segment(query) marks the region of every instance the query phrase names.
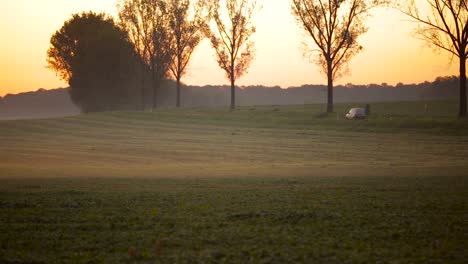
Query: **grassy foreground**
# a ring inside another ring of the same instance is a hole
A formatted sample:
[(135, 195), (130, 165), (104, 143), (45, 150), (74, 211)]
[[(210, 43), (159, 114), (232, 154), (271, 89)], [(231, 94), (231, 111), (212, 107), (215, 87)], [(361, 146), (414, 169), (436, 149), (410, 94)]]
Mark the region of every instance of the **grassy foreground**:
[(161, 109), (152, 113), (121, 112), (93, 114), (58, 119), (0, 121), (0, 263), (226, 263), (363, 263), (367, 262), (400, 263), (465, 263), (467, 236), (468, 121), (455, 119), (456, 105), (451, 102), (429, 102), (429, 112), (425, 111), (424, 103), (372, 104), (373, 115), (368, 121), (346, 121), (341, 117), (351, 105), (337, 105), (337, 114), (321, 116), (322, 106), (249, 107), (233, 112), (221, 109)]
[(235, 263), (463, 263), (467, 258), (467, 177), (285, 177), (205, 178), (159, 178), (111, 179), (107, 178), (85, 179), (76, 178), (21, 180), (16, 179), (2, 180), (0, 186), (0, 263), (7, 263)]

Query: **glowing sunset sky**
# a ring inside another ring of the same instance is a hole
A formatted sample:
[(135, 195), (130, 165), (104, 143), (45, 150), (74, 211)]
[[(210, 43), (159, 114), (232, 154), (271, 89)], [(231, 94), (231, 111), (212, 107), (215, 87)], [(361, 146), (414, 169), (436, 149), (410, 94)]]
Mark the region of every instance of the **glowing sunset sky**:
[[(72, 14), (86, 11), (105, 12), (116, 17), (116, 0), (17, 0), (0, 2), (0, 96), (10, 93), (15, 93), (47, 88), (67, 87), (66, 83), (62, 81), (50, 70), (46, 68), (46, 53), (51, 35), (63, 25), (64, 21), (69, 19)], [(386, 82), (393, 85), (398, 82), (413, 83), (433, 80), (438, 76), (457, 75), (456, 59), (451, 65), (451, 58), (447, 53), (434, 51), (422, 42), (410, 36), (415, 24), (396, 11), (380, 8), (373, 11), (373, 16), (368, 19), (369, 32), (359, 40), (365, 49), (352, 60), (350, 66), (351, 74), (338, 80), (338, 84), (351, 83), (358, 84), (379, 83)], [(285, 87), (307, 84), (324, 84), (327, 80), (314, 63), (309, 63), (309, 59), (303, 57), (303, 42), (312, 40), (306, 37), (295, 21), (290, 8), (290, 0), (259, 0), (263, 8), (254, 19), (257, 31), (254, 37), (256, 49), (256, 58), (247, 74), (236, 83), (242, 85), (278, 85)], [(224, 74), (218, 67), (210, 43), (206, 40), (197, 48), (183, 82), (194, 85), (217, 84), (227, 84)]]

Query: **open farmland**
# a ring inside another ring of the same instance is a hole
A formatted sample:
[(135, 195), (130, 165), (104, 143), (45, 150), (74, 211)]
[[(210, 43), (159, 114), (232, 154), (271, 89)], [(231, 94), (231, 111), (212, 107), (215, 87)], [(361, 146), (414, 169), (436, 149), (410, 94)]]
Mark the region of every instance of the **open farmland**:
[[(340, 115), (320, 116), (321, 105), (277, 107), (249, 107), (233, 112), (221, 109), (161, 109), (151, 113), (123, 112), (91, 114), (57, 119), (0, 121), (0, 263), (44, 263), (189, 262), (270, 263), (301, 262), (351, 263), (362, 262), (428, 262), (461, 263), (466, 260), (467, 228), (468, 122), (454, 118), (457, 106), (451, 102), (429, 102), (429, 112), (425, 113), (424, 103), (372, 104), (373, 117), (366, 121), (346, 121)], [(344, 114), (350, 105), (337, 105), (337, 112)]]

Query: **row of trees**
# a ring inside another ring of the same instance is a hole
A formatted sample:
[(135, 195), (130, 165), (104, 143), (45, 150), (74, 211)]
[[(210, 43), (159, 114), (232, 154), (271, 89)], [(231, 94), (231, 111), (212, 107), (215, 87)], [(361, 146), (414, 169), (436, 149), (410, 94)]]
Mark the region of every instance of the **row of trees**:
[[(218, 64), (225, 72), (231, 83), (231, 108), (235, 109), (235, 80), (247, 72), (254, 55), (253, 44), (250, 39), (255, 30), (250, 20), (256, 9), (256, 0), (226, 0), (222, 6), (218, 0), (205, 1), (185, 0), (120, 0), (118, 3), (119, 19), (118, 23), (102, 14), (88, 13), (76, 14), (58, 31), (52, 36), (47, 58), (48, 66), (57, 72), (59, 76), (70, 84), (72, 99), (85, 111), (97, 111), (113, 109), (117, 105), (135, 105), (135, 96), (140, 98), (139, 104), (142, 110), (148, 107), (147, 98), (151, 98), (150, 107), (156, 108), (158, 100), (158, 92), (165, 79), (172, 78), (177, 82), (176, 106), (181, 106), (180, 87), (181, 81), (194, 50), (205, 37), (209, 38), (216, 53)], [(134, 87), (139, 87), (137, 94)]]
[[(141, 108), (145, 109), (149, 105), (145, 98), (152, 98), (150, 107), (157, 107), (158, 90), (165, 79), (172, 78), (177, 82), (176, 106), (181, 106), (180, 91), (181, 81), (192, 54), (203, 38), (208, 37), (215, 51), (218, 64), (225, 73), (231, 84), (231, 109), (235, 109), (235, 81), (246, 73), (254, 57), (254, 50), (251, 36), (256, 32), (251, 20), (257, 9), (256, 0), (210, 0), (206, 1), (184, 0), (120, 0), (118, 4), (119, 18), (118, 24), (101, 14), (87, 13), (75, 16), (53, 35), (48, 53), (48, 65), (71, 85), (72, 99), (86, 111), (105, 110), (116, 104), (133, 102), (139, 98)], [(468, 6), (465, 0), (425, 0), (432, 13), (420, 15), (415, 0), (390, 1), (386, 0), (291, 0), (292, 11), (298, 23), (311, 38), (311, 50), (318, 64), (327, 77), (327, 112), (333, 112), (333, 81), (349, 72), (348, 65), (350, 59), (363, 50), (357, 39), (368, 30), (365, 23), (371, 9), (384, 4), (394, 6), (420, 24), (417, 34), (434, 47), (448, 52), (460, 60), (460, 117), (466, 117), (466, 60), (468, 56)], [(103, 95), (109, 103), (101, 103)], [(139, 87), (139, 93), (130, 87)]]

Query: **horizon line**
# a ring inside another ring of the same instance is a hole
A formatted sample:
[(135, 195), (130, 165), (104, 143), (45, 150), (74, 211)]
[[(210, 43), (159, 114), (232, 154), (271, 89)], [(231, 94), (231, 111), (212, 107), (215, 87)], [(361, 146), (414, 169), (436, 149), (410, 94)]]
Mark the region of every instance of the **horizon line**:
[[(427, 80), (420, 82), (408, 83), (398, 82), (393, 84), (386, 82), (377, 83), (375, 82), (365, 84), (353, 83), (337, 84), (333, 86), (335, 88), (339, 86), (367, 86), (376, 85), (392, 87), (396, 87), (400, 84), (404, 85), (417, 85), (427, 83), (431, 83), (435, 82), (438, 78), (442, 78), (451, 77), (460, 78), (456, 75), (448, 75), (446, 76), (440, 76), (436, 77), (431, 81)], [(286, 87), (279, 85), (254, 84), (244, 85), (236, 85), (237, 88), (241, 88), (255, 87), (262, 86), (266, 88), (275, 88), (279, 87), (279, 88), (284, 90), (289, 89), (300, 88), (306, 86), (327, 86), (327, 84), (320, 84), (304, 83), (306, 84), (288, 86)], [(65, 87), (47, 88), (40, 87), (34, 90), (31, 90), (15, 93), (8, 92), (0, 95), (1, 98), (5, 97), (9, 95), (18, 95), (27, 93), (40, 92), (41, 90), (45, 91), (49, 91), (61, 89), (67, 89), (71, 87), (69, 86)], [(226, 83), (227, 84), (205, 84), (201, 85), (197, 84), (186, 84), (182, 83), (183, 86), (190, 87), (208, 87), (206, 86), (230, 87), (230, 84)], [(171, 79), (169, 81), (175, 81)]]

